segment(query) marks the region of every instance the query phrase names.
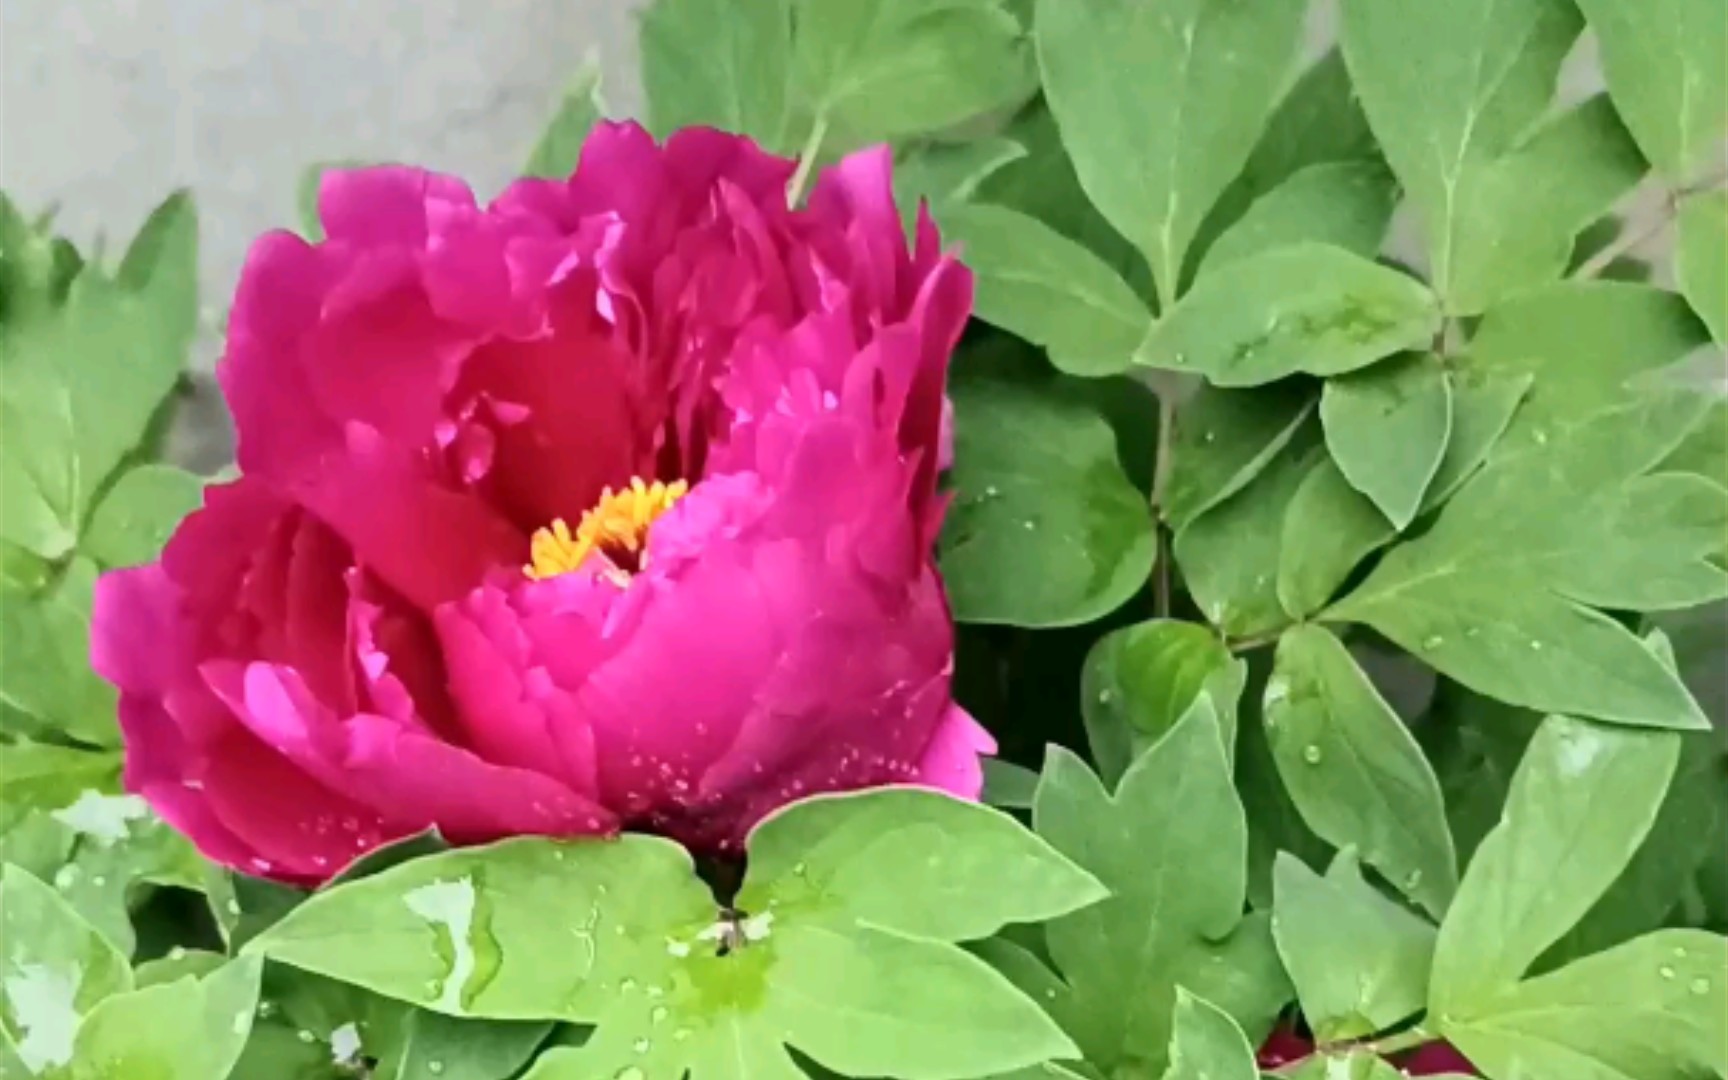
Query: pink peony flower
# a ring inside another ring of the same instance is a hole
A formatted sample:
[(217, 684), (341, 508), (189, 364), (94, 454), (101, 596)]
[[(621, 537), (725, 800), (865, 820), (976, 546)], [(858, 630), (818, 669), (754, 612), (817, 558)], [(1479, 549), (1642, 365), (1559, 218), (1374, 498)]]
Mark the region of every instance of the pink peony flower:
[(483, 209), (459, 181), (413, 169), (379, 168), (327, 175), (319, 198), (326, 242), (270, 233), (254, 245), (239, 288), (219, 377), (236, 422), (241, 480), (213, 488), (155, 563), (106, 575), (98, 585), (92, 661), (120, 689), (128, 784), (216, 861), (288, 881), (318, 882), (374, 846), (434, 825), (454, 842), (651, 829), (707, 852), (731, 850), (765, 813), (809, 793), (909, 782), (976, 798), (991, 738), (951, 702), (952, 626), (931, 554), (945, 505), (935, 483), (947, 452), (945, 368), (970, 310), (971, 282), (922, 216), (910, 251), (892, 200), (886, 149), (854, 154), (821, 177), (804, 211), (785, 206), (792, 164), (731, 135), (691, 129), (658, 146), (637, 126), (598, 127), (569, 182), (522, 180)]

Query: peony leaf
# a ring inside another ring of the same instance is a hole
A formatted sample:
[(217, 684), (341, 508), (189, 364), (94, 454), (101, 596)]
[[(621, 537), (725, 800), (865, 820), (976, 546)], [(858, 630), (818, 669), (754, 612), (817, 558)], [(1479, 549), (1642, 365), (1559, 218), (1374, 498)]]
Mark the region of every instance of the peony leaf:
[(1322, 1043), (1360, 1038), (1397, 1025), (1425, 1008), (1436, 930), (1431, 924), (1383, 895), (1362, 878), (1353, 850), (1345, 849), (1322, 877), (1293, 856), (1280, 853), (1274, 869), (1275, 891), (1272, 927), (1282, 960), (1295, 986), (1304, 1017)]
[(554, 1025), (546, 1021), (526, 1021), (510, 1022), (455, 1019), (424, 1010), (416, 1010), (407, 1023), (404, 1049), (395, 1080), (441, 1080), (448, 1076), (465, 1080), (504, 1080), (517, 1074), (546, 1040)]
[(950, 208), (939, 217), (945, 238), (959, 245), (961, 258), (975, 272), (976, 316), (1044, 348), (1057, 369), (1076, 375), (1116, 375), (1130, 368), (1135, 351), (1152, 323), (1152, 315), (1132, 290), (1104, 261), (1034, 218), (1009, 209), (981, 204)]
[(1430, 1009), (1443, 1023), (1489, 1014), (1490, 1003), (1514, 985), (1537, 957), (1576, 924), (1619, 875), (1649, 831), (1675, 770), (1680, 740), (1674, 733), (1628, 729), (1553, 716), (1537, 732), (1517, 770), (1499, 823), (1478, 848), (1441, 926), (1434, 955)]
[(1679, 210), (1675, 274), (1680, 289), (1719, 345), (1728, 345), (1728, 191), (1692, 195), (1683, 201)]
[(1313, 390), (1294, 381), (1251, 390), (1224, 390), (1204, 384), (1178, 408), (1169, 475), (1163, 498), (1164, 518), (1178, 531), (1249, 484), (1290, 442), (1314, 408)]
[[(1283, 522), (1277, 581), (1278, 598), (1288, 614), (1299, 619), (1321, 609), (1336, 592), (1363, 557), (1394, 539), (1398, 532), (1374, 504), (1349, 483), (1335, 461), (1326, 460), (1309, 472), (1291, 501)], [(1422, 498), (1421, 513), (1436, 508), (1480, 467), (1511, 421), (1532, 383), (1530, 375), (1501, 375), (1479, 370), (1449, 375), (1452, 392), (1451, 431), (1438, 467)]]
[(1473, 313), (1487, 310), (1499, 302), (1561, 277), (1569, 263), (1576, 236), (1640, 182), (1647, 165), (1604, 94), (1597, 96), (1544, 123), (1512, 152), (1467, 174), (1459, 188), (1452, 257), (1443, 291), (1450, 312)]
[(879, 141), (941, 131), (968, 120), (1022, 103), (1037, 87), (1030, 49), (1018, 20), (995, 0), (945, 0), (934, 5), (926, 0), (792, 0), (794, 35), (790, 94), (794, 110), (814, 119), (824, 149), (835, 151)]
[(1089, 1062), (1103, 1071), (1157, 1075), (1167, 1059), (1178, 985), (1219, 1007), (1256, 1039), (1265, 1036), (1289, 992), (1263, 916), (1242, 914), (1246, 873), (1246, 824), (1231, 778), (1216, 717), (1209, 709), (1193, 709), (1132, 765), (1113, 796), (1085, 764), (1065, 750), (1051, 748), (1033, 814), (1038, 833), (1112, 889), (1108, 900), (1046, 924), (1049, 952), (1073, 996), (1063, 1015)]
[(1026, 156), (1027, 148), (1012, 139), (992, 136), (961, 143), (929, 143), (918, 146), (899, 158), (894, 165), (893, 185), (896, 203), (908, 224), (914, 221), (921, 201), (928, 205), (934, 215), (945, 208), (970, 202), (980, 186), (992, 176)]
[[(1548, 109), (1561, 63), (1583, 25), (1575, 7), (1566, 0), (1465, 0), (1440, 5), (1416, 0), (1344, 0), (1340, 30), (1342, 47), (1356, 89), (1386, 158), (1422, 218), (1435, 287), (1453, 313), (1475, 313), (1492, 292), (1470, 275), (1505, 269), (1491, 249), (1505, 231), (1532, 228), (1517, 217), (1531, 218), (1545, 230), (1563, 232), (1579, 208), (1571, 204), (1582, 194), (1595, 195), (1595, 174), (1588, 173), (1553, 207), (1531, 206), (1518, 182), (1536, 172), (1544, 154), (1501, 168), (1507, 156), (1530, 149), (1518, 143)], [(1607, 208), (1603, 205), (1575, 222), (1574, 233)], [(1560, 274), (1571, 246), (1569, 234), (1558, 250)], [(1558, 158), (1591, 161), (1588, 149)], [(1544, 187), (1558, 180), (1543, 175)]]
[(1723, 1017), (1728, 1014), (1728, 938), (1694, 929), (1660, 930), (1471, 1003), (1469, 1011), (1442, 1016), (1439, 1030), (1487, 1075), (1537, 1075), (1599, 1080), (1662, 1079), (1728, 1074), (1728, 1042), (1722, 1038)]
[(0, 630), (7, 647), (0, 649), (0, 702), (33, 720), (42, 731), (59, 733), (89, 744), (104, 746), (119, 743), (114, 689), (94, 674), (88, 662), (91, 605), (98, 568), (86, 558), (74, 557), (48, 591), (30, 594), (9, 586), (0, 586)]
[(1579, 0), (1578, 4), (1599, 42), (1602, 70), (1614, 102), (1648, 158), (1676, 185), (1692, 180), (1694, 172), (1710, 163), (1728, 123), (1728, 59), (1721, 42), (1721, 6), (1713, 0)]
[(1104, 780), (1114, 785), (1142, 750), (1167, 733), (1205, 694), (1218, 717), (1228, 754), (1234, 751), (1235, 711), (1246, 674), (1246, 665), (1234, 659), (1225, 644), (1201, 624), (1160, 618), (1112, 632), (1099, 640), (1088, 655), (1082, 672), (1081, 707), (1091, 746)]
[(1623, 626), (1584, 605), (1649, 610), (1688, 606), (1723, 594), (1728, 577), (1706, 559), (1721, 544), (1719, 526), (1728, 498), (1700, 477), (1643, 476), (1695, 426), (1707, 403), (1694, 394), (1643, 395), (1555, 428), (1526, 429), (1528, 442), (1519, 443), (1518, 420), (1488, 464), (1462, 487), (1425, 534), (1390, 551), (1361, 586), (1325, 613), (1329, 619), (1367, 623), (1443, 673), (1478, 691), (1536, 711), (1568, 713), (1627, 724), (1684, 728), (1707, 723), (1686, 690)]
[(1403, 721), (1382, 698), (1341, 642), (1322, 626), (1304, 626), (1285, 633), (1278, 644), (1274, 671), (1265, 688), (1264, 715), (1268, 740), (1286, 787), (1308, 826), (1338, 848), (1351, 847), (1398, 888), (1435, 916), (1444, 911), (1457, 886), (1456, 861), (1438, 780)]
[(104, 998), (132, 990), (132, 973), (125, 956), (66, 904), (51, 887), (17, 866), (7, 864), (0, 878), (0, 936), (7, 946), (0, 954), (0, 1032), (29, 1074), (57, 1071), (71, 1061), (78, 1032), (86, 1016)]
[[(1208, 259), (1211, 247), (1222, 233), (1231, 230), (1257, 202), (1313, 167), (1335, 165), (1387, 172), (1354, 90), (1340, 52), (1334, 48), (1307, 68), (1280, 101), (1243, 168), (1204, 219), (1190, 249), (1186, 276), (1191, 280), (1197, 264)], [(1309, 180), (1294, 186), (1297, 191), (1314, 181)]]
[(1327, 381), (1319, 409), (1329, 454), (1351, 485), (1368, 497), (1400, 532), (1408, 526), (1421, 508), (1423, 499), (1443, 460), (1452, 431), (1453, 393), (1449, 376), (1440, 358), (1429, 354), (1407, 354), (1365, 370)]
[[(65, 303), (48, 316), (23, 323), (5, 337), (5, 378), (0, 381), (0, 539), (51, 560), (69, 552), (106, 480), (145, 439), (148, 428), (181, 374), (186, 343), (170, 308), (177, 298), (133, 293), (103, 279), (95, 269), (86, 269), (74, 280)], [(157, 274), (166, 288), (176, 277), (164, 262)]]
[(1195, 602), (1210, 623), (1231, 637), (1261, 636), (1278, 630), (1292, 622), (1279, 601), (1276, 582), (1285, 512), (1308, 473), (1325, 461), (1317, 424), (1311, 420), (1300, 427), (1288, 445), (1247, 486), (1175, 533), (1173, 555)]
[[(808, 907), (810, 920), (866, 926), (913, 938), (936, 941), (970, 941), (987, 937), (1011, 922), (1040, 922), (1091, 905), (1107, 895), (1099, 882), (1004, 813), (923, 789), (883, 788), (860, 794), (807, 798), (767, 818), (750, 834), (750, 871), (736, 904), (747, 911), (778, 911), (786, 919)], [(907, 884), (938, 868), (942, 871), (917, 890)]]
[[(988, 1074), (1074, 1054), (1044, 1014), (991, 969), (949, 942), (1072, 909), (1099, 896), (1099, 885), (998, 812), (920, 790), (888, 789), (803, 802), (768, 820), (751, 839), (750, 875), (733, 908), (718, 908), (681, 847), (635, 834), (613, 841), (514, 840), (419, 858), (316, 895), (250, 944), (246, 951), (358, 985), (448, 1017), (594, 1024), (597, 1030), (582, 1048), (548, 1051), (528, 1074), (539, 1079), (619, 1075), (798, 1076), (788, 1045), (845, 1074), (926, 1077)], [(899, 871), (881, 872), (882, 859), (903, 861)], [(566, 962), (543, 962), (553, 946)]]
[(1179, 986), (1174, 1009), (1168, 1066), (1162, 1080), (1257, 1080), (1260, 1074), (1255, 1061), (1254, 1048), (1231, 1016)]
[(1322, 162), (1302, 169), (1258, 198), (1207, 250), (1197, 272), (1203, 275), (1227, 264), (1279, 248), (1306, 242), (1324, 243), (1370, 259), (1378, 253), (1391, 218), (1398, 191), (1389, 171), (1377, 161)]
[(91, 1011), (78, 1031), (74, 1058), (68, 1070), (49, 1074), (48, 1080), (128, 1080), (137, 1076), (169, 1080), (223, 1080), (229, 1076), (244, 1049), (251, 1030), (258, 999), (262, 962), (254, 958), (236, 959), (203, 978), (186, 977), (174, 982), (108, 997)]
[[(1371, 1051), (1344, 1050), (1340, 1052), (1317, 1053), (1307, 1058), (1288, 1071), (1280, 1070), (1278, 1075), (1288, 1080), (1404, 1080), (1409, 1075)], [(1429, 1080), (1468, 1080), (1449, 1073), (1442, 1075), (1433, 1075)]]
[(956, 416), (956, 459), (950, 478), (958, 493), (947, 519), (940, 546), (941, 568), (957, 621), (1043, 627), (1084, 624), (1120, 606), (1142, 587), (1151, 570), (1156, 548), (1146, 500), (1121, 471), (1112, 428), (1094, 406), (1054, 385), (1036, 385), (992, 376), (968, 375), (961, 369), (950, 387)]
[(1329, 376), (1356, 370), (1394, 353), (1428, 345), (1441, 324), (1434, 296), (1418, 280), (1338, 248), (1305, 242), (1231, 262), (1208, 274), (1154, 326), (1134, 359), (1147, 367), (1195, 373), (1220, 386), (1255, 386), (1299, 373)]
[(1144, 254), (1152, 268), (1161, 304), (1168, 308), (1177, 295), (1183, 259), (1207, 212), (1250, 157), (1298, 53), (1305, 5), (1298, 0), (1272, 0), (1247, 7), (1221, 0), (1189, 0), (1156, 6), (1124, 0), (1038, 0), (1035, 21), (1038, 55), (1046, 95), (1087, 196), (1109, 221)]
[(641, 16), (640, 38), (642, 78), (647, 100), (647, 123), (660, 138), (683, 127), (708, 126), (752, 137), (771, 151), (786, 153), (796, 149), (796, 135), (789, 131), (787, 94), (792, 38), (790, 0), (764, 0), (741, 6), (725, 0), (656, 0)]
[(160, 326), (158, 346), (176, 368), (182, 365), (197, 328), (199, 316), (198, 247), (199, 235), (196, 211), (190, 192), (182, 190), (172, 194), (151, 213), (129, 245), (115, 274), (116, 283), (137, 295)]
[(134, 566), (157, 558), (179, 522), (201, 504), (205, 480), (172, 465), (149, 463), (127, 470), (109, 489), (95, 509), (80, 548), (104, 567)]
[(605, 116), (605, 105), (601, 95), (601, 72), (597, 57), (589, 56), (561, 95), (557, 110), (539, 137), (523, 169), (523, 176), (563, 180), (574, 172), (584, 143), (592, 129)]

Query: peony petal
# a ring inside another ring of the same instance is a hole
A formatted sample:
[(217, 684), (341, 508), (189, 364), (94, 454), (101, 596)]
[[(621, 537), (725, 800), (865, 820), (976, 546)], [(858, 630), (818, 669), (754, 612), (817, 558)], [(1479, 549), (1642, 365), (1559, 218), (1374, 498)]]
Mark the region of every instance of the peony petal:
[(982, 758), (996, 753), (997, 745), (991, 734), (957, 706), (950, 706), (918, 765), (918, 783), (969, 800), (976, 800), (981, 796), (983, 784)]
[(428, 236), (428, 215), (442, 204), (471, 207), (476, 204), (468, 186), (458, 179), (414, 167), (389, 165), (349, 169), (330, 169), (321, 174), (317, 209), (325, 232), (330, 239), (368, 246), (423, 246)]

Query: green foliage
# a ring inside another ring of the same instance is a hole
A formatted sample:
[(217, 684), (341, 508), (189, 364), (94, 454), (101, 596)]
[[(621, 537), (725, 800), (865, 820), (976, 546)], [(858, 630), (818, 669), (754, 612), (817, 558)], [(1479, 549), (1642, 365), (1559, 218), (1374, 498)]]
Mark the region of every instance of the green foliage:
[[(0, 1078), (54, 1080), (976, 1080), (1256, 1080), (1254, 1049), (1281, 1018), (1314, 1034), (1316, 1053), (1275, 1073), (1293, 1080), (1397, 1080), (1404, 1050), (1445, 1039), (1491, 1080), (1681, 1080), (1728, 1075), (1728, 412), (1719, 377), (1728, 324), (1728, 200), (1717, 161), (1728, 111), (1720, 0), (1341, 0), (1337, 45), (1297, 68), (1316, 4), (1286, 0), (652, 0), (639, 19), (646, 124), (657, 135), (710, 124), (800, 159), (794, 202), (825, 164), (885, 140), (906, 227), (924, 206), (974, 277), (975, 315), (952, 364), (955, 455), (938, 558), (958, 631), (955, 695), (1001, 742), (977, 806), (911, 787), (811, 799), (778, 811), (753, 832), (746, 858), (703, 858), (636, 832), (612, 842), (519, 838), (453, 850), (433, 831), (384, 847), (311, 892), (211, 866), (123, 785), (115, 694), (88, 666), (92, 597), (100, 573), (153, 560), (209, 482), (159, 458), (199, 319), (197, 215), (184, 192), (164, 200), (116, 261), (86, 254), (0, 197)], [(603, 109), (593, 56), (574, 68), (522, 171), (566, 177)], [(1561, 68), (1588, 36), (1598, 45), (1606, 93), (1558, 97)], [(376, 159), (364, 146), (299, 178), (297, 229), (315, 243), (322, 173)], [(1615, 216), (1641, 184), (1653, 209)]]

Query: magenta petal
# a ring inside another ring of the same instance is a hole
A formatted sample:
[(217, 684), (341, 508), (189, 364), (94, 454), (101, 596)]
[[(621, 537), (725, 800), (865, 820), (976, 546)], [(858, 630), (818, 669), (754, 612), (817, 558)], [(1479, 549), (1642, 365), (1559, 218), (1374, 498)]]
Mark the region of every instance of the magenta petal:
[(454, 178), (408, 166), (372, 166), (355, 169), (333, 169), (325, 171), (319, 181), (318, 213), (327, 235), (334, 240), (370, 246), (397, 245), (419, 247), (427, 239), (429, 211), (441, 204), (474, 207), (474, 199), (467, 185)]
[(937, 730), (919, 763), (917, 783), (944, 791), (963, 799), (977, 800), (982, 793), (983, 779), (982, 758), (996, 753), (997, 745), (991, 734), (957, 706), (951, 706)]

